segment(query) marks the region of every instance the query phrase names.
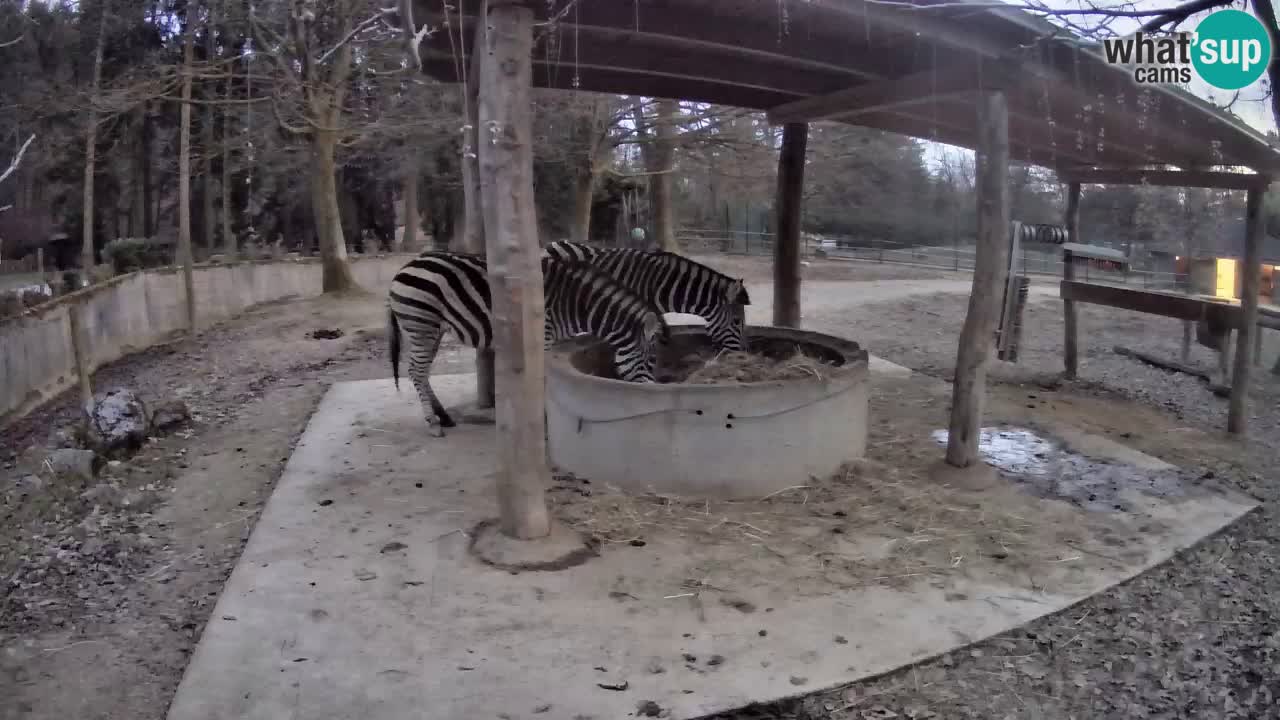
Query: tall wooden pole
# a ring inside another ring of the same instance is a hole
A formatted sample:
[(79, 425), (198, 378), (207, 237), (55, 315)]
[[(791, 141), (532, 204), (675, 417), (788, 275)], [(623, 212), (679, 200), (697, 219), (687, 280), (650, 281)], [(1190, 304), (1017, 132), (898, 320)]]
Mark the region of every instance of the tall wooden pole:
[(801, 283), (800, 264), (804, 170), (807, 148), (808, 125), (804, 123), (786, 123), (783, 128), (782, 142), (778, 164), (776, 195), (776, 236), (774, 246), (774, 326), (800, 328), (801, 320), (800, 287)]
[(543, 331), (544, 299), (532, 180), (531, 91), (532, 8), (511, 0), (490, 0), (479, 91), (479, 164), (489, 280), (492, 293), (495, 348), (496, 426), (497, 481), (503, 533), (523, 540), (544, 537), (551, 531), (545, 493), (551, 479), (546, 460)]
[[(486, 254), (486, 247), (478, 150), (479, 109), (478, 90), (482, 72), (482, 66), (487, 55), (484, 30), (485, 24), (479, 23), (473, 40), (472, 55), (467, 80), (462, 87), (467, 116), (463, 147), (462, 169), (464, 185), (464, 205), (463, 251), (481, 255)], [(477, 383), (477, 407), (481, 409), (495, 408), (494, 350), (490, 348), (477, 353), (476, 363)]]
[(958, 345), (946, 462), (954, 467), (965, 468), (979, 462), (979, 443), (985, 388), (986, 370), (1001, 302), (1005, 274), (1007, 270), (1010, 220), (1010, 203), (1008, 181), (1009, 144), (1007, 97), (1003, 91), (987, 91), (979, 100), (979, 140), (976, 169), (977, 187), (977, 242), (973, 280), (967, 313)]
[(1255, 333), (1261, 332), (1257, 326), (1258, 309), (1261, 280), (1260, 254), (1263, 231), (1262, 212), (1264, 191), (1260, 189), (1249, 189), (1247, 198), (1245, 250), (1243, 259), (1241, 296), (1242, 310), (1241, 326), (1237, 330), (1237, 341), (1228, 410), (1227, 431), (1232, 434), (1243, 434), (1246, 430), (1247, 395), (1251, 369), (1250, 348)]
[[(1063, 300), (1064, 316), (1064, 373), (1067, 378), (1072, 379), (1077, 378), (1078, 368), (1078, 329), (1077, 310), (1074, 300)], [(1081, 183), (1073, 182), (1068, 185), (1065, 221), (1068, 236), (1066, 241), (1077, 244), (1081, 191)], [(1068, 251), (1063, 254), (1064, 268), (1064, 280), (1075, 280), (1073, 255)]]

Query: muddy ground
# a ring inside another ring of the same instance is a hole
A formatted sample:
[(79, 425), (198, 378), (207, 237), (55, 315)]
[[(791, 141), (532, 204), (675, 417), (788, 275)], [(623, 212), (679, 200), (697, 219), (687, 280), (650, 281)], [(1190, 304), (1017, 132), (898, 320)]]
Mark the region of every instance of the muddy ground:
[[(182, 397), (196, 414), (192, 426), (148, 444), (136, 457), (102, 471), (120, 490), (115, 495), (83, 497), (81, 487), (20, 488), (0, 510), (0, 718), (161, 719), (215, 600), (310, 413), (330, 382), (387, 376), (381, 296), (358, 301), (306, 300), (261, 307), (189, 341), (131, 356), (94, 375), (97, 389), (130, 386), (151, 401)], [(1110, 352), (1117, 343), (1176, 357), (1181, 331), (1177, 322), (1091, 307), (1081, 313), (1087, 336), (1081, 382), (1059, 385), (1060, 303), (1037, 300), (1028, 311), (1021, 363), (993, 367), (993, 413), (1018, 421), (1048, 410), (1176, 464), (1198, 467), (1268, 501), (1265, 507), (1226, 532), (1136, 580), (1034, 625), (880, 680), (773, 706), (743, 710), (725, 718), (948, 718), (1277, 717), (1280, 580), (1274, 568), (1280, 534), (1273, 477), (1280, 384), (1264, 371), (1251, 400), (1253, 431), (1245, 449), (1221, 438), (1226, 402), (1211, 395), (1199, 381), (1147, 368)], [(805, 315), (808, 326), (849, 336), (889, 360), (942, 376), (949, 373), (965, 305), (963, 296), (945, 295), (845, 307), (836, 301)], [(64, 397), (0, 432), (0, 492), (19, 487), (25, 451), (72, 418), (71, 399)], [(810, 280), (956, 279), (956, 274), (906, 267), (813, 260), (804, 273)], [(713, 259), (723, 270), (756, 282), (769, 278), (766, 260), (738, 256)], [(434, 368), (437, 373), (466, 371), (472, 356), (447, 339)], [(342, 329), (338, 339), (314, 339), (314, 329)], [(1210, 368), (1213, 354), (1197, 347), (1193, 361)], [(1270, 343), (1264, 360), (1269, 366), (1280, 343)]]

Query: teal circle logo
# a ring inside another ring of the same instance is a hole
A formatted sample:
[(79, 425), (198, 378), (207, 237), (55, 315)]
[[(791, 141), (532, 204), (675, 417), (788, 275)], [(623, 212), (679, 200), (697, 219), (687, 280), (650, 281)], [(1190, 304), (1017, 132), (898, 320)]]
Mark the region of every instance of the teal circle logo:
[(1250, 13), (1227, 8), (1210, 14), (1197, 27), (1193, 43), (1192, 62), (1200, 77), (1214, 87), (1225, 90), (1237, 90), (1252, 84), (1262, 76), (1271, 60), (1273, 48), (1270, 36), (1261, 22)]

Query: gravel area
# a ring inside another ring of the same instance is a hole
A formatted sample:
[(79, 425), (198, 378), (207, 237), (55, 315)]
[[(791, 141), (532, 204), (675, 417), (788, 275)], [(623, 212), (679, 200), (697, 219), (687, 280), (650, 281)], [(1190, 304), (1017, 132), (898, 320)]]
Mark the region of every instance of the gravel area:
[[(1278, 345), (1269, 337), (1250, 398), (1251, 424), (1247, 446), (1223, 438), (1226, 400), (1214, 397), (1199, 380), (1149, 367), (1111, 351), (1118, 344), (1175, 359), (1180, 355), (1182, 328), (1178, 321), (1092, 306), (1081, 306), (1081, 380), (1059, 385), (1063, 331), (1060, 300), (1038, 300), (1029, 306), (1023, 329), (1023, 349), (1018, 364), (992, 363), (992, 396), (1014, 399), (1056, 387), (1054, 394), (1081, 408), (1081, 418), (1108, 425), (1126, 442), (1143, 451), (1213, 475), (1264, 501), (1261, 509), (1170, 562), (1065, 611), (1000, 636), (877, 679), (783, 703), (718, 716), (717, 720), (923, 718), (1280, 718), (1280, 610), (1280, 517), (1275, 470), (1280, 380), (1269, 373)], [(884, 358), (943, 378), (951, 374), (967, 298), (959, 295), (932, 295), (838, 311), (820, 311), (809, 318), (810, 327), (849, 336)], [(1193, 343), (1191, 363), (1210, 370), (1216, 366), (1216, 354)], [(1204, 431), (1204, 442), (1190, 442), (1176, 432), (1186, 427)]]

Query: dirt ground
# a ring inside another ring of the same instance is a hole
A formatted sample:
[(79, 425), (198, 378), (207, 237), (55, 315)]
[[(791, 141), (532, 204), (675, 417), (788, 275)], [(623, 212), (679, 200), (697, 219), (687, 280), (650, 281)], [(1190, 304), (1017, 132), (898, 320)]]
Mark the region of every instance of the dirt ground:
[[(131, 356), (94, 375), (97, 389), (130, 386), (148, 400), (185, 399), (196, 415), (191, 427), (148, 444), (137, 456), (102, 471), (119, 489), (113, 496), (86, 494), (84, 486), (18, 491), (28, 450), (72, 418), (71, 397), (60, 399), (0, 432), (0, 656), (0, 719), (162, 719), (214, 601), (315, 404), (331, 382), (387, 376), (383, 307), (378, 293), (360, 302), (305, 300), (264, 306), (189, 341)], [(1278, 717), (1280, 580), (1275, 568), (1280, 529), (1273, 476), (1280, 383), (1263, 369), (1251, 398), (1253, 425), (1247, 447), (1224, 439), (1225, 404), (1194, 379), (1168, 375), (1110, 352), (1116, 343), (1175, 357), (1182, 330), (1175, 321), (1085, 307), (1082, 381), (1059, 384), (1061, 315), (1057, 301), (1037, 301), (1028, 309), (1021, 362), (994, 366), (989, 416), (1024, 423), (1047, 411), (1184, 467), (1197, 469), (1266, 500), (1265, 508), (1174, 561), (1072, 609), (1012, 633), (872, 682), (723, 716), (727, 718), (961, 718)], [(846, 307), (833, 304), (806, 316), (808, 326), (856, 339), (878, 356), (942, 377), (949, 373), (965, 305), (963, 296), (946, 295)], [(956, 279), (958, 274), (909, 267), (812, 260), (803, 275), (812, 280)], [(769, 278), (767, 259), (736, 256), (707, 259), (725, 271), (753, 282)], [(437, 373), (466, 371), (471, 356), (449, 338), (434, 365)], [(1197, 347), (1192, 361), (1211, 368), (1213, 354)], [(313, 339), (314, 329), (342, 329), (337, 339)], [(1280, 343), (1269, 343), (1264, 362), (1272, 363)]]

